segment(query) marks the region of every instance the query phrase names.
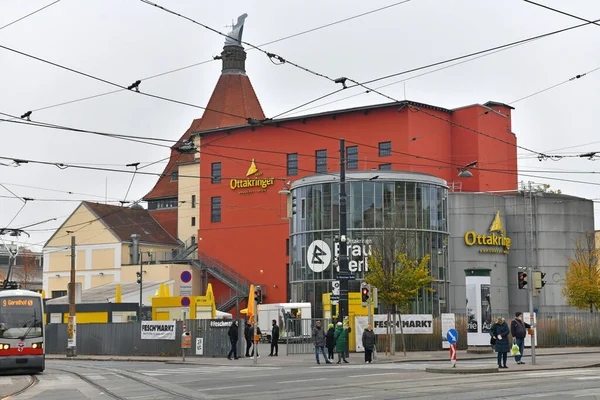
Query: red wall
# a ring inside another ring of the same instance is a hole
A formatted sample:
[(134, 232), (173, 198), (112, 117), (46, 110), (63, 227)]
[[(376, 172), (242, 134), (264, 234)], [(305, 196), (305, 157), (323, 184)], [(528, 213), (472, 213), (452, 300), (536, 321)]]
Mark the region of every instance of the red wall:
[[(286, 255), (286, 239), (289, 234), (288, 221), (280, 218), (285, 215), (285, 204), (278, 192), (288, 180), (292, 181), (315, 173), (315, 150), (327, 149), (329, 173), (339, 172), (339, 138), (345, 138), (347, 147), (359, 142), (359, 170), (378, 169), (379, 164), (392, 163), (392, 170), (414, 171), (435, 175), (449, 182), (458, 181), (456, 165), (464, 165), (475, 160), (479, 161), (478, 167), (508, 170), (510, 174), (473, 170), (474, 177), (463, 181), (463, 190), (476, 191), (516, 189), (516, 148), (485, 137), (447, 122), (451, 120), (515, 143), (515, 136), (509, 132), (511, 119), (483, 113), (486, 109), (480, 106), (474, 106), (451, 113), (423, 108), (427, 113), (395, 107), (320, 117), (280, 123), (286, 127), (266, 126), (235, 130), (228, 133), (214, 133), (202, 138), (200, 176), (210, 176), (212, 162), (222, 162), (222, 183), (213, 185), (209, 179), (202, 179), (200, 189), (199, 250), (233, 267), (250, 280), (265, 287), (267, 303), (288, 302), (286, 267), (289, 259)], [(259, 193), (239, 194), (243, 189), (232, 190), (229, 185), (231, 178), (244, 179), (253, 158), (262, 178), (277, 178), (274, 185)], [(298, 176), (286, 177), (287, 153), (299, 153)], [(221, 222), (212, 223), (210, 205), (212, 196), (222, 196)], [(378, 157), (378, 142), (392, 141), (392, 156)], [(219, 286), (214, 290), (219, 299)], [(319, 135), (331, 136), (333, 140)]]

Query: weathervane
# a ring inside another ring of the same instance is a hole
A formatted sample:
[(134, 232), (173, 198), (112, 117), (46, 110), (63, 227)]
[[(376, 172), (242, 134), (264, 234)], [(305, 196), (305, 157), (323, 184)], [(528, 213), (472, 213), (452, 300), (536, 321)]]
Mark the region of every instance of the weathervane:
[(225, 46), (241, 46), (242, 37), (244, 24), (246, 18), (249, 15), (245, 13), (238, 17), (237, 23), (233, 24), (233, 20), (232, 23), (231, 30), (226, 38), (225, 42)]

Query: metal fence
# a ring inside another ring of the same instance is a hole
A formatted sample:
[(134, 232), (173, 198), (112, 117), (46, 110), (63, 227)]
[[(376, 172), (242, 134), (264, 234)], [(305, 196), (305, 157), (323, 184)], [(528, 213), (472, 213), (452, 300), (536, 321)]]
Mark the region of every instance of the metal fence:
[[(183, 332), (183, 323), (179, 320), (176, 324), (176, 331), (175, 340), (141, 340), (141, 322), (98, 324), (77, 324), (77, 353), (82, 355), (159, 356), (178, 356), (182, 354), (181, 347), (181, 336)], [(187, 327), (192, 337), (192, 348), (185, 351), (187, 356), (196, 356), (195, 346), (197, 338), (203, 338), (203, 356), (216, 357), (225, 357), (230, 349), (230, 343), (228, 335), (229, 326), (218, 326), (211, 324), (212, 320), (189, 320)], [(66, 353), (67, 337), (67, 324), (48, 324), (46, 328), (46, 352), (50, 354), (62, 354)], [(245, 342), (243, 332), (244, 320), (238, 320), (239, 329), (238, 334), (238, 356), (244, 356)]]
[(321, 321), (322, 327), (326, 333), (328, 329), (328, 324), (332, 322), (330, 319), (289, 319), (286, 326), (285, 335), (282, 339), (286, 342), (286, 354), (307, 354), (314, 353), (315, 349), (312, 337), (312, 331), (315, 326), (317, 321)]

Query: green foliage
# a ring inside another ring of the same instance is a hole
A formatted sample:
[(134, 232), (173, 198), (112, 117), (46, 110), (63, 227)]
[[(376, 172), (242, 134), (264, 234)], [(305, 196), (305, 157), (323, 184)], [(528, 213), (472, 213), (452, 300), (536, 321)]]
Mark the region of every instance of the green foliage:
[(374, 249), (368, 263), (369, 272), (365, 276), (366, 282), (377, 288), (379, 300), (389, 306), (396, 305), (400, 312), (408, 312), (412, 303), (422, 289), (432, 292), (434, 291), (429, 285), (434, 279), (430, 274), (428, 266), (430, 258), (429, 254), (422, 258), (420, 262), (411, 258), (405, 253), (397, 251), (393, 262), (385, 263), (384, 253), (378, 249)]
[(600, 305), (600, 269), (598, 256), (600, 252), (595, 246), (594, 236), (590, 233), (586, 233), (585, 241), (580, 240), (576, 244), (575, 257), (569, 260), (569, 267), (566, 273), (562, 291), (567, 300), (568, 304), (579, 309), (589, 309), (591, 313), (594, 307), (598, 308)]

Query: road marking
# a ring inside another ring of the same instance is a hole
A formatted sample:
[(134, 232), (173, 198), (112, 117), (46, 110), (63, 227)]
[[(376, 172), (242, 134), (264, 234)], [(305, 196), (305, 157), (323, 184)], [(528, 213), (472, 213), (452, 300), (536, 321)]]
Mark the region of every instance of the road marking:
[(196, 391), (210, 391), (221, 390), (236, 389), (248, 387), (252, 387), (256, 385), (254, 385), (248, 384), (250, 385), (243, 385), (233, 386), (223, 387), (211, 388), (199, 389)]
[(596, 380), (600, 379), (600, 376), (586, 376), (582, 377), (576, 377), (570, 379), (581, 380)]
[(276, 382), (279, 384), (298, 383), (304, 382), (308, 382), (324, 380), (327, 378), (316, 378), (314, 379), (306, 379), (300, 380), (284, 381)]
[(358, 375), (348, 376), (348, 378), (357, 378), (374, 376), (391, 375), (396, 375), (399, 373), (395, 372), (390, 372), (386, 373), (382, 373), (368, 374)]
[(534, 372), (528, 373), (524, 373), (520, 376), (535, 377), (549, 377), (560, 376), (579, 375), (593, 373), (597, 373), (593, 370), (586, 370), (575, 369), (571, 370), (547, 371)]
[(3, 377), (1, 378), (0, 379), (0, 385), (11, 385), (12, 383), (12, 378), (10, 377)]
[(368, 396), (349, 397), (345, 398), (340, 398), (336, 400), (351, 400), (356, 399), (369, 398), (373, 397), (370, 395), (366, 395)]

